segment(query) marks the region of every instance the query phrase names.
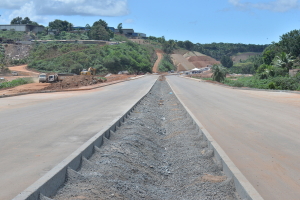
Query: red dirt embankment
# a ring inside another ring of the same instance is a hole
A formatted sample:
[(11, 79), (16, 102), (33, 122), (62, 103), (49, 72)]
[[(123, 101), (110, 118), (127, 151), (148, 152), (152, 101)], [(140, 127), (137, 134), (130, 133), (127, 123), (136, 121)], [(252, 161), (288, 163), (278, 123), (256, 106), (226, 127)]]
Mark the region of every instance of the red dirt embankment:
[(155, 73), (158, 73), (158, 65), (160, 62), (162, 58), (164, 52), (161, 50), (155, 50), (158, 57), (158, 58), (155, 63), (153, 67), (153, 70), (151, 70)]
[(188, 61), (193, 63), (193, 65), (197, 68), (202, 68), (207, 67), (207, 65), (221, 64), (220, 63), (220, 62), (216, 60), (215, 59), (208, 56), (193, 56), (188, 58)]

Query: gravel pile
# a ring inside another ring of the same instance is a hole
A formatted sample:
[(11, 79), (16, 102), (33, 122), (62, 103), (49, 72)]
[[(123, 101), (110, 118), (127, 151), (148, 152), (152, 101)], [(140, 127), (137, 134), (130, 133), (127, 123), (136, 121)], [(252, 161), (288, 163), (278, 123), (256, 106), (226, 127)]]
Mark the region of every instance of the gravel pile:
[[(95, 152), (89, 160), (83, 159), (81, 168), (77, 171), (70, 169), (68, 170), (67, 181), (52, 198), (57, 200), (74, 199), (208, 199), (237, 199), (233, 182), (233, 180), (227, 178), (221, 170), (219, 165), (215, 164), (212, 157), (214, 153), (207, 149), (207, 143), (203, 141), (201, 136), (192, 121), (188, 116), (180, 103), (172, 92), (166, 81), (161, 78), (156, 83), (151, 91), (137, 107), (116, 132), (112, 132), (109, 139), (104, 138), (104, 144), (99, 148), (95, 148)], [(40, 199), (50, 199), (45, 196)]]

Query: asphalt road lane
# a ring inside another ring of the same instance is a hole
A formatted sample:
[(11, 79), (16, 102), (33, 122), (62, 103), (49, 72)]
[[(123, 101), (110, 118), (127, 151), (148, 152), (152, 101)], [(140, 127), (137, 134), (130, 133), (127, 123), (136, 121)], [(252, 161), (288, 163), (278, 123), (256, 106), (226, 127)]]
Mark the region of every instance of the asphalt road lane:
[(90, 91), (71, 92), (67, 92), (43, 94), (34, 94), (0, 99), (0, 188), (0, 199), (11, 199), (24, 190), (68, 156), (93, 136), (114, 119), (119, 116), (127, 110), (144, 95), (148, 92), (156, 80), (158, 76), (148, 76), (135, 80), (124, 82)]
[(300, 95), (288, 93), (280, 92), (237, 90), (231, 89), (208, 83), (172, 76), (167, 76), (167, 79), (179, 97), (193, 113), (219, 144), (235, 164), (262, 196), (265, 200), (280, 200), (284, 199), (295, 200), (300, 198), (300, 109)]

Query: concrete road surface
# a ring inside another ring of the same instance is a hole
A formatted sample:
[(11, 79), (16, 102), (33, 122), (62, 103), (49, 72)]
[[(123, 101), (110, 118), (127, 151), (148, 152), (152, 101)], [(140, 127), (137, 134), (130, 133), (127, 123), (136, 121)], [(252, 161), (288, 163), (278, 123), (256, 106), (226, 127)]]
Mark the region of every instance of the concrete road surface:
[(235, 164), (262, 196), (265, 200), (300, 200), (300, 95), (281, 92), (255, 91), (241, 90), (231, 89), (208, 83), (196, 81), (184, 78), (172, 76), (167, 76), (167, 79), (179, 97), (193, 113), (228, 155)]
[(88, 140), (114, 119), (126, 111), (150, 89), (156, 80), (158, 76), (146, 76), (146, 77), (113, 85), (90, 91), (53, 93), (49, 94), (36, 94), (6, 98), (0, 99), (0, 188), (0, 199), (11, 199), (24, 190), (68, 156), (84, 143)]

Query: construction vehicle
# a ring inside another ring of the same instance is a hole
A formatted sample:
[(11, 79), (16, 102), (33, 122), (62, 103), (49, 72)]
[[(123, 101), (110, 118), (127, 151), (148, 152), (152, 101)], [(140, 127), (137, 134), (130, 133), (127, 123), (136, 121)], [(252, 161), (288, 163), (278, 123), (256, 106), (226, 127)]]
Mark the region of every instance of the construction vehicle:
[(57, 82), (58, 80), (58, 75), (56, 74), (52, 75), (49, 75), (48, 77), (48, 81), (49, 83), (53, 82)]
[(45, 73), (41, 73), (39, 76), (39, 83), (43, 82), (42, 83), (48, 82), (47, 81), (47, 74)]
[(87, 70), (85, 69), (82, 70), (84, 71), (81, 71), (81, 75), (95, 75), (95, 73), (96, 69), (91, 67)]

